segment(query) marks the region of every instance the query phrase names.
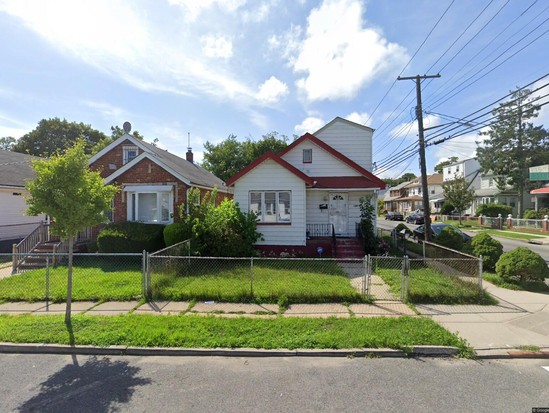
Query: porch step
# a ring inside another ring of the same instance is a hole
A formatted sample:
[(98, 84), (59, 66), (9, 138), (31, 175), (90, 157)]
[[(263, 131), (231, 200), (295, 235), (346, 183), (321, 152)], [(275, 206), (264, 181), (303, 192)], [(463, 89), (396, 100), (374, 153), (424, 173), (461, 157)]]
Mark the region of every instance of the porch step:
[(337, 239), (336, 242), (337, 247), (336, 256), (338, 258), (362, 258), (364, 255), (363, 247), (359, 239)]

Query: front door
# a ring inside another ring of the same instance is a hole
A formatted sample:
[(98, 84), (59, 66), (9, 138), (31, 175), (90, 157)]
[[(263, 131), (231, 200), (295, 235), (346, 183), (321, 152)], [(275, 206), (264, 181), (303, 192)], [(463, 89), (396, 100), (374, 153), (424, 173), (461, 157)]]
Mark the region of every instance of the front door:
[(336, 235), (346, 235), (347, 231), (348, 223), (348, 193), (330, 193), (329, 199), (330, 199), (329, 209), (330, 225), (331, 223), (334, 227)]

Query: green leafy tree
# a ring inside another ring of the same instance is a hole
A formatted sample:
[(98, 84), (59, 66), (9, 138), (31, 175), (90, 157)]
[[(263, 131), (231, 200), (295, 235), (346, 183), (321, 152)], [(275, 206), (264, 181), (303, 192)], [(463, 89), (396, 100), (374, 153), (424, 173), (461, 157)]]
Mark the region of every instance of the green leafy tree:
[(53, 118), (51, 119), (42, 119), (34, 130), (22, 136), (13, 147), (14, 151), (37, 156), (48, 157), (53, 155), (74, 145), (78, 139), (82, 139), (84, 143), (84, 150), (86, 154), (90, 154), (93, 148), (97, 143), (106, 138), (105, 134), (83, 123), (69, 122), (65, 119)]
[(452, 204), (459, 214), (459, 224), (461, 225), (462, 212), (471, 206), (475, 198), (475, 190), (469, 187), (469, 182), (463, 177), (459, 177), (456, 175), (453, 180), (447, 181), (442, 184), (444, 197), (448, 203)]
[(12, 150), (15, 143), (16, 143), (16, 139), (12, 137), (3, 137), (1, 138), (0, 139), (0, 149), (5, 150)]
[(483, 268), (491, 271), (495, 269), (496, 264), (503, 252), (503, 247), (500, 242), (492, 238), (489, 234), (483, 232), (474, 236), (465, 248), (465, 252), (477, 256), (483, 256)]
[(268, 152), (277, 153), (287, 147), (288, 138), (284, 135), (280, 135), (276, 132), (272, 132), (263, 136), (260, 140), (256, 141), (249, 138), (242, 142), (238, 141), (236, 136), (231, 134), (229, 137), (218, 144), (213, 144), (208, 141), (204, 144), (205, 150), (202, 166), (220, 178), (225, 181), (251, 163), (256, 159)]
[(29, 215), (48, 214), (54, 222), (51, 229), (53, 233), (68, 241), (69, 247), (68, 267), (67, 300), (65, 319), (66, 323), (70, 323), (71, 302), (72, 298), (73, 245), (75, 236), (82, 230), (106, 221), (104, 211), (111, 209), (111, 200), (117, 191), (116, 187), (111, 185), (105, 186), (99, 173), (88, 170), (88, 158), (85, 152), (86, 143), (82, 140), (78, 140), (72, 148), (67, 149), (64, 155), (54, 154), (47, 160), (34, 161), (33, 166), (36, 176), (27, 186), (30, 196), (27, 200)]
[(490, 203), (486, 204), (478, 205), (477, 212), (478, 216), (482, 215), (490, 217), (497, 217), (500, 215), (505, 219), (508, 215), (512, 213), (512, 207), (506, 205), (494, 203)]
[(518, 216), (522, 216), (524, 208), (524, 195), (529, 183), (528, 168), (534, 166), (533, 162), (539, 158), (539, 154), (548, 151), (547, 131), (541, 126), (534, 126), (530, 121), (538, 116), (540, 106), (532, 103), (533, 98), (529, 89), (517, 89), (512, 95), (510, 100), (502, 104), (492, 112), (496, 119), (490, 126), (489, 131), (479, 133), (484, 138), (477, 150), (477, 158), (481, 166), (482, 172), (492, 172), (495, 176), (496, 185), (501, 190), (505, 190), (509, 186), (517, 191), (519, 200), (518, 205)]
[(413, 173), (404, 173), (398, 180), (398, 182), (399, 184), (405, 182), (413, 180), (418, 177)]
[(455, 163), (459, 160), (459, 158), (455, 156), (451, 156), (453, 157), (449, 157), (446, 161), (439, 162), (439, 163), (435, 165), (434, 170), (436, 173), (443, 174), (443, 168), (446, 166), (451, 165)]

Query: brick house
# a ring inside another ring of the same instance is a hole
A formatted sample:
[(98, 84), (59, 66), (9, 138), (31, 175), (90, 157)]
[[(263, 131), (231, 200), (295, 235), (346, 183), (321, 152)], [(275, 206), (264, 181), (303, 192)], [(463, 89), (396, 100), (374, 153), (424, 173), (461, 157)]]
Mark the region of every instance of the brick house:
[(225, 197), (233, 197), (223, 181), (194, 162), (192, 151), (190, 147), (184, 159), (148, 143), (138, 139), (126, 133), (96, 154), (89, 161), (90, 169), (99, 171), (106, 184), (114, 184), (120, 187), (120, 192), (116, 194), (113, 203), (113, 212), (110, 218), (111, 222), (132, 221), (166, 224), (172, 223), (178, 216), (178, 206), (187, 202), (188, 191), (192, 188), (199, 188), (202, 195), (217, 186), (219, 200)]

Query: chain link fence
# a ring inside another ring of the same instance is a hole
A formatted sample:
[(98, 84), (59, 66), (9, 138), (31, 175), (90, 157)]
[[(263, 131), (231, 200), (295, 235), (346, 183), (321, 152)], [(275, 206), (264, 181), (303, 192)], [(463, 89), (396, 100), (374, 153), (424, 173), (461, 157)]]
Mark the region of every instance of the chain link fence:
[[(73, 289), (72, 298), (76, 301), (94, 301), (105, 300), (122, 301), (142, 298), (144, 294), (145, 262), (143, 254), (83, 254), (75, 253), (73, 257)], [(41, 254), (0, 254), (0, 301), (44, 301), (63, 302), (67, 299), (68, 254), (39, 253)]]
[[(284, 306), (292, 303), (367, 302), (371, 300), (406, 301), (417, 303), (482, 303), (486, 299), (482, 286), (482, 261), (474, 257), (460, 255), (439, 257), (411, 259), (407, 257), (369, 256), (362, 259), (297, 258), (231, 258), (190, 256), (188, 241), (153, 254), (73, 254), (73, 300), (80, 301), (153, 299), (160, 300), (276, 303)], [(0, 301), (65, 301), (67, 294), (68, 254), (27, 254), (23, 257), (0, 253)], [(19, 265), (13, 270), (15, 261)]]

